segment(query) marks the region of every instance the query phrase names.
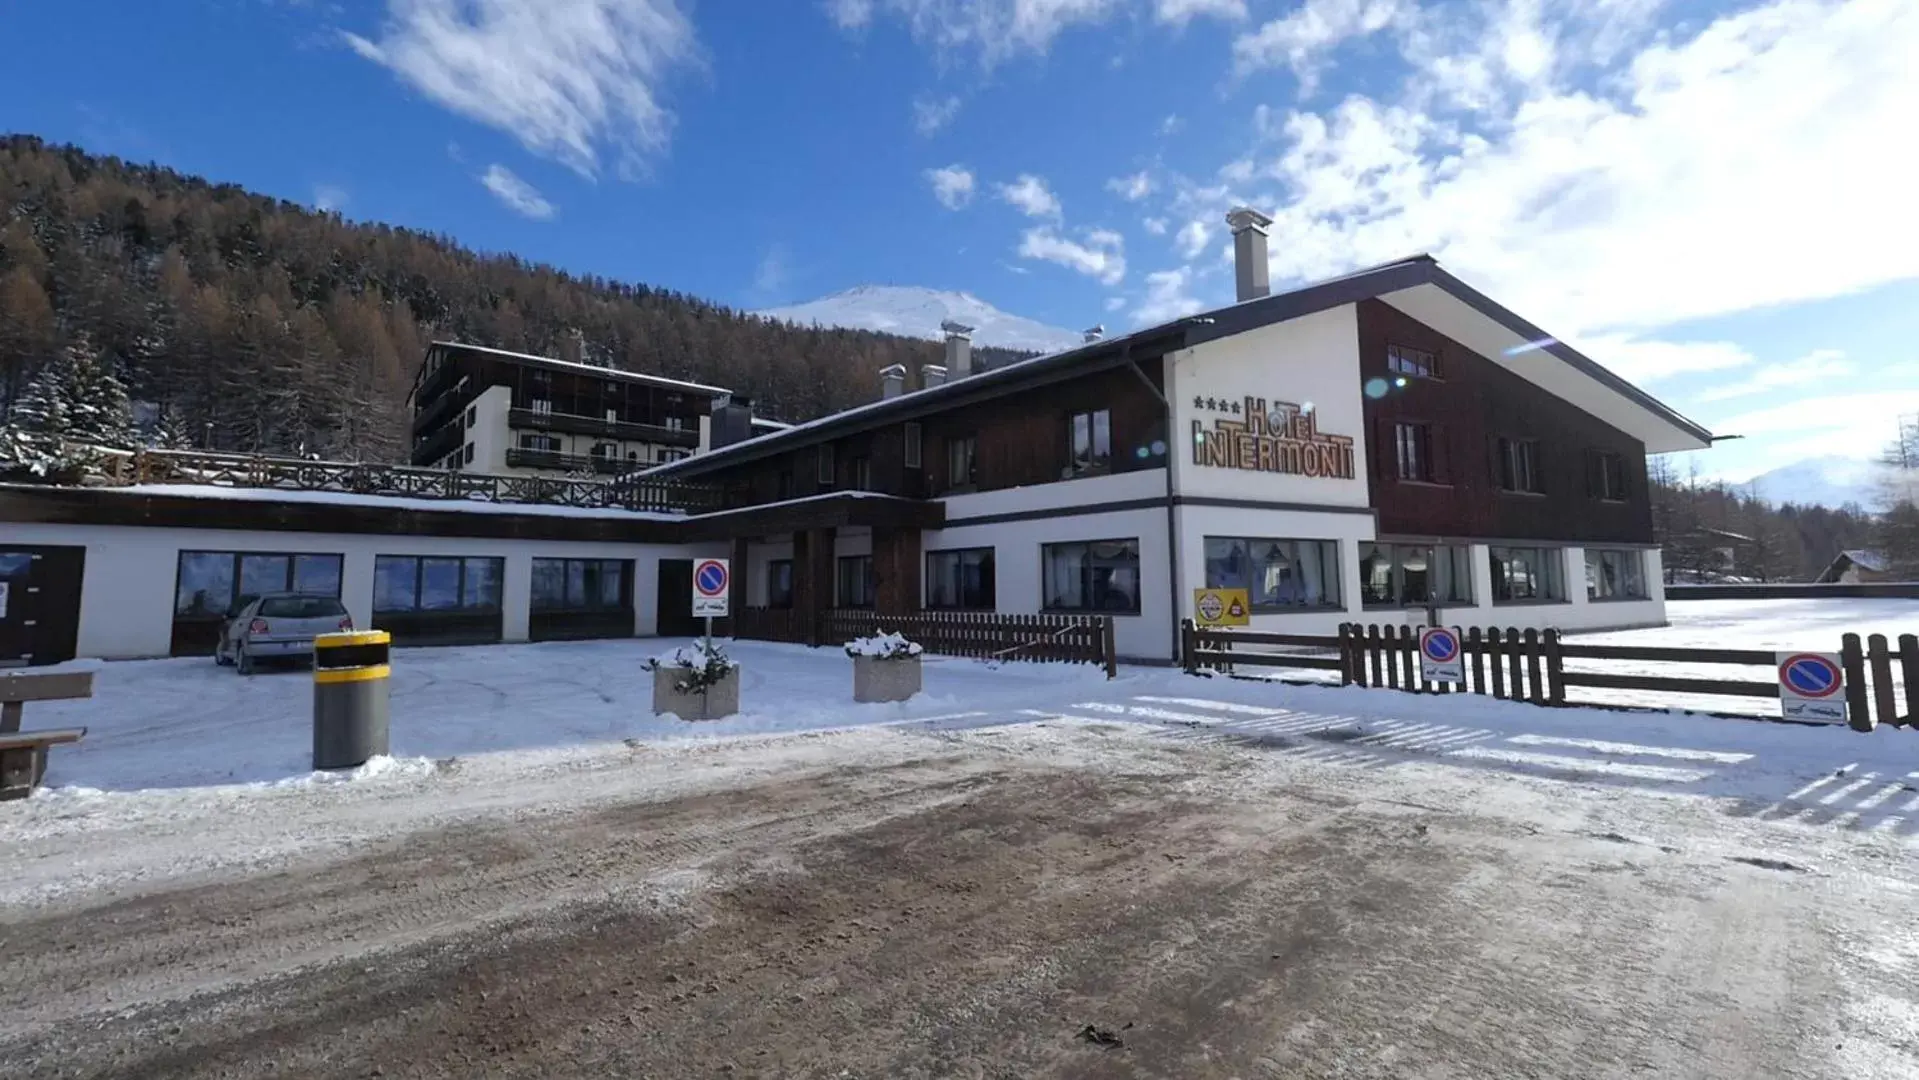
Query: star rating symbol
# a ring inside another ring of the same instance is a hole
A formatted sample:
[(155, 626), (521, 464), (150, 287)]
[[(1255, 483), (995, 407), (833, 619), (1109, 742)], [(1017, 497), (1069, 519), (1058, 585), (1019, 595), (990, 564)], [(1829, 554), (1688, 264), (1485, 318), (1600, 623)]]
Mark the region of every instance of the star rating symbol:
[(1235, 401), (1230, 404), (1230, 411), (1237, 416), (1241, 411), (1241, 402)]
[(1205, 407), (1209, 410), (1218, 411), (1219, 407), (1217, 400), (1211, 397), (1207, 398)]
[(1205, 408), (1205, 399), (1200, 396), (1196, 395), (1193, 400), (1193, 407), (1196, 409), (1200, 409)]

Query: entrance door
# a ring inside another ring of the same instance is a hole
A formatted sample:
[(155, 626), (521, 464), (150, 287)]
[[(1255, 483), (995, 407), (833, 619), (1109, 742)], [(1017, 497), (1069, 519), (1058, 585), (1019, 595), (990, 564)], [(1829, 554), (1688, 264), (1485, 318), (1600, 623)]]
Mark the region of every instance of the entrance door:
[(0, 547), (0, 667), (53, 664), (75, 657), (85, 549), (77, 547)]
[(662, 637), (689, 637), (700, 633), (701, 627), (691, 614), (693, 560), (687, 559), (661, 559), (658, 564), (658, 587), (656, 595), (657, 634)]

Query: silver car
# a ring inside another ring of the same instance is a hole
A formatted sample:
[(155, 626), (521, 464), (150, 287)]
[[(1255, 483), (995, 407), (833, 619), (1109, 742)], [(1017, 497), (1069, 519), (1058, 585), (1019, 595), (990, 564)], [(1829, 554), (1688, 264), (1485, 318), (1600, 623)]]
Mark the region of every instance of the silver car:
[(243, 598), (223, 625), (215, 654), (216, 664), (234, 666), (241, 675), (252, 675), (258, 661), (270, 659), (311, 660), (315, 635), (353, 629), (352, 621), (342, 603), (336, 598), (288, 593), (279, 593)]

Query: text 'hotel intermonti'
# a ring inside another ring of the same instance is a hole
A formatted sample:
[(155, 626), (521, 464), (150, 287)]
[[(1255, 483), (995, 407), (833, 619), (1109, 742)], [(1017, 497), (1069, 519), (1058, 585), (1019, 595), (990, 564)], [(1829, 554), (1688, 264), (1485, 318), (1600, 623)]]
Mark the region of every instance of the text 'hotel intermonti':
[(1213, 421), (1214, 431), (1205, 431), (1203, 420), (1193, 420), (1193, 462), (1198, 465), (1318, 477), (1351, 479), (1355, 477), (1354, 440), (1350, 437), (1325, 434), (1316, 430), (1316, 412), (1297, 404), (1247, 396), (1241, 401), (1195, 397), (1194, 407), (1228, 414)]

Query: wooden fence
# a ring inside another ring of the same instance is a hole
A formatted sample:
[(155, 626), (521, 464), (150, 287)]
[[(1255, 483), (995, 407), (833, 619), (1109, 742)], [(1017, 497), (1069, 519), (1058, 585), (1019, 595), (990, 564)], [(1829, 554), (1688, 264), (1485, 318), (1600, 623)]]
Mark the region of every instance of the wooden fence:
[(1113, 621), (1105, 616), (1020, 615), (985, 612), (923, 612), (906, 615), (883, 615), (864, 609), (835, 609), (823, 611), (811, 627), (794, 609), (738, 608), (732, 630), (734, 637), (836, 647), (855, 638), (890, 632), (899, 633), (934, 654), (985, 659), (1090, 663), (1103, 667), (1110, 679), (1117, 674)]
[[(1188, 620), (1182, 627), (1183, 665), (1189, 672), (1253, 666), (1337, 671), (1340, 684), (1428, 693), (1472, 693), (1540, 705), (1640, 709), (1659, 706), (1625, 705), (1578, 694), (1579, 689), (1645, 691), (1662, 694), (1778, 700), (1776, 651), (1568, 643), (1555, 629), (1459, 629), (1465, 680), (1457, 685), (1421, 679), (1417, 627), (1344, 624), (1335, 636), (1294, 635), (1197, 628)], [(1871, 731), (1877, 726), (1911, 727), (1919, 715), (1919, 635), (1899, 635), (1895, 644), (1879, 633), (1865, 637), (1844, 633), (1839, 653), (1845, 674), (1847, 723), (1857, 731)], [(1720, 677), (1567, 670), (1566, 660), (1635, 661), (1744, 668)], [(1752, 719), (1781, 719), (1749, 713), (1692, 710)]]

